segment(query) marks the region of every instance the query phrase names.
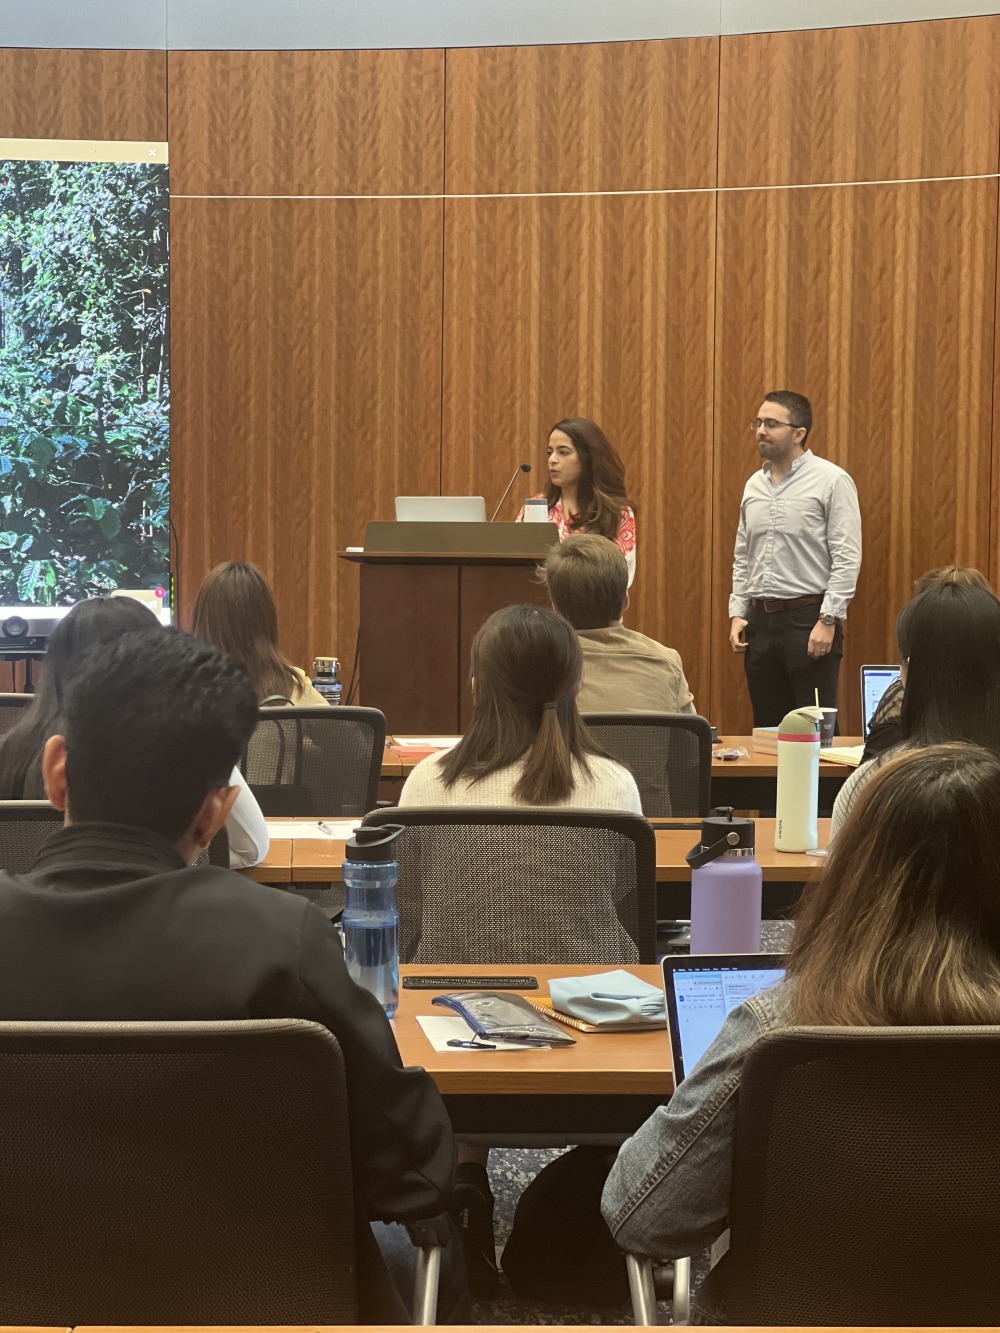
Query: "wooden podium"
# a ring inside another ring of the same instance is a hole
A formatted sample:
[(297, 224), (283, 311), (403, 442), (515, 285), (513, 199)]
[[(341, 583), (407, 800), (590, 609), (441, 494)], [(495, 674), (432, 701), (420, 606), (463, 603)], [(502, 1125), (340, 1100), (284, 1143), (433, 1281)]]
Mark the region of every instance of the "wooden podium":
[(371, 522), (367, 525), (364, 552), (343, 552), (340, 558), (360, 565), (360, 703), (383, 710), (390, 732), (417, 734), (455, 734), (464, 731), (472, 712), (468, 683), (471, 640), (487, 615), (517, 601), (549, 606), (547, 594), (535, 571), (551, 545), (558, 541), (558, 528), (554, 524)]

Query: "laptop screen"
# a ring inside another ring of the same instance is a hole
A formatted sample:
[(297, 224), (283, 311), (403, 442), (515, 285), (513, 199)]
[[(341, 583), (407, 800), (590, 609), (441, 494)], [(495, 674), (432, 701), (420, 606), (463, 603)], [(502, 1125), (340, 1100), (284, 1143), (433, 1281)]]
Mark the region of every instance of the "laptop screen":
[(891, 665), (864, 665), (861, 669), (862, 703), (863, 733), (867, 740), (872, 718), (885, 692), (893, 682), (900, 677), (900, 667)]
[(664, 986), (675, 1083), (680, 1082), (692, 1069), (718, 1034), (728, 1014), (747, 998), (783, 980), (785, 973), (785, 956), (780, 954), (756, 954), (752, 955), (714, 955), (668, 956), (663, 959)]

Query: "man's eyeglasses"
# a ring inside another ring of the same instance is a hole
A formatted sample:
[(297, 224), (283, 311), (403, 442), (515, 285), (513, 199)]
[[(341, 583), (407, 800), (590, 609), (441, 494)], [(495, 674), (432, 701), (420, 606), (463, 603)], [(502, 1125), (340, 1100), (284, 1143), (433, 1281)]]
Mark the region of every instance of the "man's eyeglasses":
[(770, 418), (754, 418), (749, 424), (751, 431), (756, 432), (763, 427), (770, 432), (780, 428), (785, 428), (798, 429), (793, 423), (780, 421)]

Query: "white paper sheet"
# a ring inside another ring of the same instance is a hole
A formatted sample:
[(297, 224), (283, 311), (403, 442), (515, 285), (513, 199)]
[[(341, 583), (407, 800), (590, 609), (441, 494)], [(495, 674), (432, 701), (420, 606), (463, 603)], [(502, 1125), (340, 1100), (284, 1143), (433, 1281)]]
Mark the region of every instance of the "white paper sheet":
[[(459, 1054), (466, 1052), (475, 1056), (476, 1052), (464, 1047), (449, 1047), (448, 1043), (450, 1039), (472, 1040), (473, 1032), (461, 1016), (430, 1016), (418, 1015), (417, 1020), (435, 1051)], [(515, 1043), (496, 1041), (488, 1038), (489, 1044), (502, 1051), (517, 1051), (545, 1049), (553, 1049), (549, 1047), (528, 1046), (523, 1043)]]
[(269, 837), (273, 840), (277, 839), (316, 840), (324, 841), (337, 840), (345, 840), (351, 837), (354, 831), (361, 823), (360, 818), (349, 820), (323, 820), (323, 828), (317, 820), (265, 820)]
[(447, 750), (455, 747), (462, 738), (460, 736), (418, 737), (410, 736), (405, 738), (397, 738), (393, 741), (395, 746), (402, 749), (411, 748)]

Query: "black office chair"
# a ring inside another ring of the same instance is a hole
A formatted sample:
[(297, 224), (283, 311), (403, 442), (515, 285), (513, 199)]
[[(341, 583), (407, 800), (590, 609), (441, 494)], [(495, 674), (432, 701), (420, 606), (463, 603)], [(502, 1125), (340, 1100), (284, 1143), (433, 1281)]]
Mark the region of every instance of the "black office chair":
[(0, 693), (0, 737), (6, 735), (22, 718), (24, 714), (24, 709), (34, 702), (35, 695), (27, 693)]
[(378, 809), (365, 817), (364, 824), (404, 824), (407, 830), (397, 843), (399, 862), (400, 953), (403, 961), (442, 964), (533, 964), (553, 963), (605, 965), (655, 962), (655, 839), (651, 827), (640, 815), (577, 809), (451, 807)]
[[(730, 1214), (730, 1248), (724, 1259), (727, 1323), (776, 1325), (1000, 1325), (1000, 1284), (997, 1280), (997, 1237), (1000, 1231), (1000, 1027), (949, 1028), (788, 1029), (765, 1038), (749, 1053), (741, 1076)], [(634, 1287), (646, 1290), (636, 1309), (636, 1322), (650, 1322), (648, 1264), (629, 1258)], [(706, 1282), (721, 1282), (723, 1267)]]
[[(73, 1325), (357, 1324), (358, 1314), (355, 1220), (344, 1063), (338, 1043), (324, 1026), (295, 1019), (224, 1022), (0, 1023), (0, 1234), (4, 1235), (0, 1321), (20, 1325)], [(440, 1251), (430, 1245), (418, 1262), (418, 1322), (434, 1322)]]
[(345, 707), (261, 707), (259, 719), (239, 767), (266, 817), (332, 818), (361, 816), (376, 805), (385, 740), (386, 719), (378, 709)]
[(647, 818), (708, 815), (711, 805), (711, 780), (712, 748), (710, 723), (701, 716), (646, 712), (585, 714), (584, 721), (596, 740), (613, 756), (630, 768), (639, 789), (643, 811)]
[(64, 813), (56, 809), (46, 800), (33, 801), (0, 801), (0, 870), (12, 874), (24, 874), (31, 871), (40, 848), (54, 830), (63, 825)]
[(210, 865), (230, 869), (230, 850), (228, 834), (224, 825), (212, 840), (208, 847), (201, 852), (193, 864), (199, 867)]

